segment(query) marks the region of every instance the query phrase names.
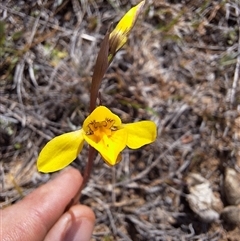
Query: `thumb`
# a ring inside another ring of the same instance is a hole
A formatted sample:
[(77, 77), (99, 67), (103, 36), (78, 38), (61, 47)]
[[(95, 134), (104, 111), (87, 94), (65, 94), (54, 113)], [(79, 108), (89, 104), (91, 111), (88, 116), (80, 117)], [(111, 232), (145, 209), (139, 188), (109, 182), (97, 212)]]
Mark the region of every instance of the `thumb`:
[(93, 212), (89, 207), (82, 205), (76, 205), (74, 206), (73, 206), (65, 213), (62, 216), (57, 222), (51, 229), (48, 233), (44, 241), (50, 241), (54, 240), (65, 241), (89, 241), (91, 238), (94, 226), (95, 218), (95, 216)]

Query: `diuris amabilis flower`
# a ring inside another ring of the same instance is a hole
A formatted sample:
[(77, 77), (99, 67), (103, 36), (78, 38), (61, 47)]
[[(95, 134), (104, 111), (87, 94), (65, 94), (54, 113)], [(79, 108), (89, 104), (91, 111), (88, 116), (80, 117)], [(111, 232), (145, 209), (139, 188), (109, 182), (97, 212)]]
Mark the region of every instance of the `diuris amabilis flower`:
[(54, 138), (47, 143), (40, 153), (37, 163), (38, 170), (42, 172), (53, 172), (62, 169), (71, 163), (78, 155), (82, 149), (84, 142), (85, 141), (99, 152), (106, 163), (111, 166), (117, 164), (121, 159), (121, 151), (127, 146), (132, 149), (136, 149), (151, 142), (155, 141), (157, 133), (156, 123), (149, 121), (143, 121), (127, 124), (122, 124), (121, 119), (110, 111), (106, 106), (98, 106), (85, 120), (82, 129), (75, 131), (63, 134)]

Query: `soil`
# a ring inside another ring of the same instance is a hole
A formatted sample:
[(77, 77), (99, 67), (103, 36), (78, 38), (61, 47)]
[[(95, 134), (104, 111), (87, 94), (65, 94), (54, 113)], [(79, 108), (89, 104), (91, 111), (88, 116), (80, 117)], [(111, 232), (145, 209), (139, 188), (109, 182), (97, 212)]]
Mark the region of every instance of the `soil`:
[[(92, 240), (227, 240), (231, 241), (239, 240), (240, 230), (240, 216), (235, 223), (222, 218), (221, 213), (224, 207), (230, 206), (224, 186), (226, 168), (233, 168), (239, 176), (240, 164), (240, 5), (239, 0), (188, 0), (161, 0), (153, 1), (149, 0), (130, 35), (128, 42), (117, 54), (103, 79), (100, 90), (102, 103), (120, 116), (124, 123), (146, 120), (152, 120), (158, 125), (158, 137), (154, 143), (136, 150), (124, 149), (122, 161), (114, 167), (107, 166), (102, 160), (100, 156), (96, 158), (89, 182), (83, 191), (80, 202), (93, 208), (96, 216), (96, 223)], [(116, 24), (126, 11), (139, 2), (135, 0), (127, 1), (123, 0), (109, 1), (100, 0), (86, 1), (69, 0), (63, 1), (9, 1), (0, 2), (0, 175), (2, 186), (0, 197), (1, 207), (9, 206), (20, 200), (30, 192), (50, 179), (52, 175), (39, 173), (36, 168), (36, 160), (41, 149), (50, 139), (62, 133), (81, 128), (82, 123), (89, 113), (89, 93), (92, 75), (99, 46), (111, 23)], [(222, 204), (217, 208), (213, 208), (220, 216), (208, 222), (189, 205), (188, 196), (191, 192), (187, 179), (192, 172), (209, 181), (210, 189)], [(87, 144), (72, 165), (83, 173), (87, 162), (88, 150)]]

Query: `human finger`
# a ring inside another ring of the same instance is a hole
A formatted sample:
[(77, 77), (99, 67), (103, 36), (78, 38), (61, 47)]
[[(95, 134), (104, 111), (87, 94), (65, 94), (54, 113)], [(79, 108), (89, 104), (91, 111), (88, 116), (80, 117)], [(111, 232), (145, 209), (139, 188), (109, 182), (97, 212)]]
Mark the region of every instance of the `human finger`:
[(82, 182), (82, 177), (79, 171), (73, 168), (68, 168), (60, 173), (56, 178), (36, 189), (21, 201), (9, 207), (5, 208), (2, 212), (3, 236), (3, 241), (13, 241), (17, 240), (19, 241), (23, 240), (34, 241), (42, 241), (51, 228), (63, 213), (70, 200), (76, 195)]
[(49, 232), (44, 240), (45, 241), (50, 241), (54, 240), (63, 241), (69, 240), (74, 241), (89, 241), (92, 235), (93, 230), (95, 221), (95, 216), (93, 212), (89, 207), (82, 205), (76, 205), (74, 206), (73, 206), (65, 213), (62, 216), (52, 228)]

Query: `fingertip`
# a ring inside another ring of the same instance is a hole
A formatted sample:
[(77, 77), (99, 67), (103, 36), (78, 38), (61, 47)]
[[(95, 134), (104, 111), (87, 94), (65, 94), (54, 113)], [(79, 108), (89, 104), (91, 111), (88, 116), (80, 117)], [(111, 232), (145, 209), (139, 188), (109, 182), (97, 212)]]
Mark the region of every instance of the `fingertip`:
[(78, 205), (72, 206), (58, 221), (52, 228), (47, 235), (45, 239), (45, 241), (56, 240), (62, 241), (66, 240), (77, 241), (87, 241), (91, 239), (92, 233), (94, 228), (95, 220), (95, 215), (92, 210), (88, 207), (84, 205)]
[(90, 207), (86, 206), (87, 205), (77, 204), (79, 205), (75, 205), (70, 208), (69, 212), (73, 212), (72, 213), (76, 219), (79, 218), (80, 218), (84, 217), (88, 219), (93, 223), (95, 223), (95, 215), (93, 211)]
[(93, 230), (94, 229), (95, 219), (95, 215), (92, 210), (88, 207), (83, 205), (74, 205), (69, 211), (69, 212), (72, 216), (72, 224), (67, 230), (65, 236), (65, 240), (80, 241), (87, 241), (91, 239)]
[(53, 180), (58, 179), (62, 179), (62, 177), (66, 175), (66, 176), (70, 176), (74, 179), (78, 179), (79, 183), (81, 183), (83, 178), (80, 172), (78, 172), (80, 171), (70, 166), (67, 167), (58, 173), (60, 174), (56, 176)]

